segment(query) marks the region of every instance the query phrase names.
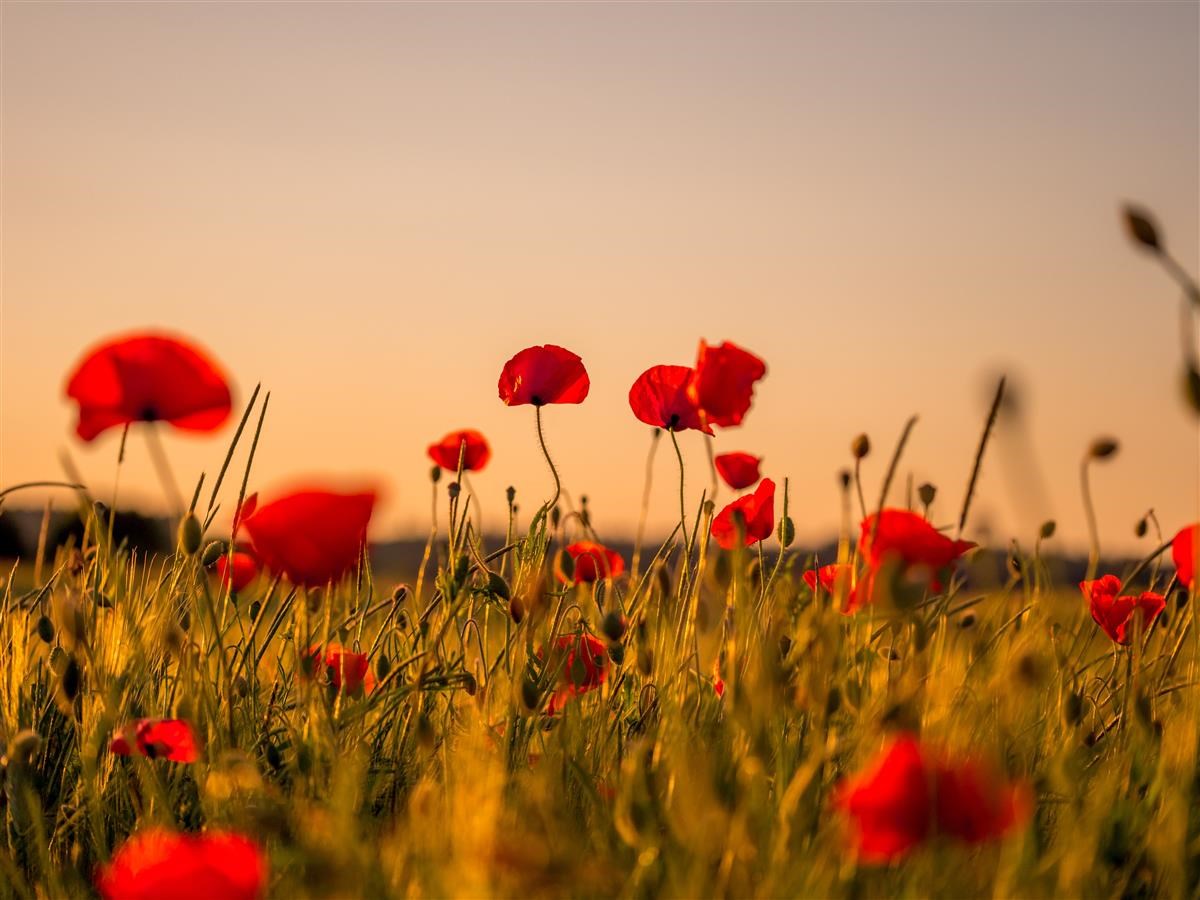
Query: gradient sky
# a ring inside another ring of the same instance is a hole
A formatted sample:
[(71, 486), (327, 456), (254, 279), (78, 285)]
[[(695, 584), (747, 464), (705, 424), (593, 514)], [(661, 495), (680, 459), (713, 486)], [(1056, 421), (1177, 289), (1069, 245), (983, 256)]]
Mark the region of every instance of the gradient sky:
[[(1179, 292), (1121, 233), (1117, 209), (1128, 198), (1155, 209), (1176, 256), (1195, 273), (1200, 239), (1200, 7), (1195, 3), (475, 4), (3, 3), (3, 289), (0, 373), (0, 484), (61, 475), (57, 454), (65, 446), (100, 497), (111, 490), (119, 433), (80, 445), (62, 382), (82, 351), (103, 336), (148, 325), (173, 329), (206, 344), (234, 377), (241, 401), (259, 380), (273, 393), (254, 483), (269, 490), (307, 472), (373, 477), (387, 488), (375, 535), (424, 532), (429, 517), (427, 444), (454, 427), (477, 426), (493, 441), (494, 461), (474, 482), (490, 522), (501, 526), (507, 484), (531, 512), (552, 484), (536, 447), (532, 408), (504, 408), (495, 392), (502, 362), (527, 344), (558, 342), (582, 355), (594, 385), (585, 405), (547, 409), (548, 438), (570, 491), (589, 495), (601, 535), (631, 534), (636, 523), (649, 430), (631, 416), (625, 394), (638, 373), (656, 363), (691, 364), (699, 338), (735, 340), (766, 358), (770, 370), (744, 427), (720, 434), (717, 449), (757, 451), (776, 480), (789, 477), (800, 539), (828, 538), (839, 522), (836, 477), (859, 430), (874, 439), (865, 479), (872, 499), (905, 418), (921, 416), (900, 471), (941, 486), (935, 520), (956, 518), (995, 372), (1018, 378), (1027, 429), (1002, 433), (985, 467), (976, 511), (998, 540), (1030, 540), (1043, 517), (1059, 520), (1061, 547), (1084, 545), (1077, 462), (1094, 435), (1117, 435), (1123, 451), (1094, 476), (1105, 547), (1134, 549), (1133, 523), (1152, 506), (1169, 532), (1197, 516), (1198, 431), (1179, 400)], [(181, 483), (219, 467), (233, 423), (217, 438), (166, 437)], [(163, 502), (144, 443), (132, 437), (121, 494), (151, 510)], [(661, 446), (650, 522), (661, 533), (676, 517), (676, 462)], [(684, 434), (690, 503), (708, 482), (700, 436)]]

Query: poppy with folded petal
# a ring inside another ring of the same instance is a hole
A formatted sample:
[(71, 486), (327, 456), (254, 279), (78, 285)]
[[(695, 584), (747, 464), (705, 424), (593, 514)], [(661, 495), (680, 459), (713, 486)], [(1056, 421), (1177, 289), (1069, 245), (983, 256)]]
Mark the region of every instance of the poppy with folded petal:
[(239, 834), (220, 831), (209, 831), (198, 834), (181, 834), (153, 827), (130, 836), (116, 852), (110, 862), (96, 870), (96, 886), (103, 900), (159, 900), (170, 897), (174, 900), (258, 900), (264, 896), (268, 879), (268, 866), (265, 854), (255, 842)]
[(123, 756), (138, 754), (154, 759), (161, 759), (182, 763), (192, 763), (198, 761), (199, 755), (196, 737), (190, 724), (184, 720), (174, 719), (139, 719), (117, 730), (114, 734), (109, 746), (110, 752)]
[(712, 536), (722, 549), (730, 550), (736, 547), (740, 533), (746, 547), (769, 538), (775, 529), (774, 506), (775, 483), (768, 478), (762, 481), (754, 492), (737, 499), (723, 508), (713, 520), (710, 531)]
[(1172, 558), (1177, 570), (1179, 583), (1188, 588), (1192, 588), (1195, 576), (1197, 544), (1197, 535), (1200, 530), (1200, 524), (1194, 524), (1181, 529), (1172, 540)]
[(717, 455), (714, 459), (715, 468), (722, 479), (731, 489), (740, 490), (753, 486), (761, 477), (760, 470), (761, 458), (748, 453), (740, 452), (733, 452)]
[(560, 636), (555, 643), (557, 657), (552, 657), (550, 665), (561, 665), (560, 686), (551, 697), (546, 709), (547, 715), (553, 715), (562, 710), (571, 697), (587, 693), (600, 687), (608, 676), (608, 656), (604, 643), (591, 634), (570, 634)]
[(373, 491), (342, 493), (314, 488), (293, 492), (267, 503), (259, 503), (255, 494), (238, 512), (238, 527), (244, 529), (251, 539), (254, 554), (265, 568), (299, 586), (317, 587), (339, 580), (358, 565), (376, 496)]
[(524, 349), (505, 363), (498, 384), (499, 397), (507, 405), (579, 404), (587, 397), (590, 387), (590, 380), (580, 357), (561, 347), (549, 344)]
[(573, 543), (565, 548), (566, 553), (570, 556), (574, 564), (572, 577), (568, 578), (564, 572), (558, 570), (555, 575), (561, 583), (568, 584), (590, 583), (610, 578), (615, 578), (624, 572), (625, 566), (622, 555), (598, 542), (584, 540)]
[(688, 393), (694, 370), (684, 366), (660, 365), (652, 367), (641, 374), (631, 387), (629, 394), (629, 401), (632, 411), (639, 420), (653, 426), (675, 432), (691, 429), (699, 430), (711, 435), (713, 430), (704, 423), (700, 410)]
[(857, 611), (862, 604), (858, 600), (856, 587), (854, 581), (854, 567), (849, 564), (840, 564), (835, 563), (822, 566), (818, 569), (805, 571), (802, 579), (815, 594), (818, 586), (832, 596), (836, 596), (839, 590), (845, 591), (845, 604), (841, 612), (848, 615)]
[(481, 471), (489, 460), (491, 455), (490, 447), (482, 433), (473, 429), (464, 429), (449, 433), (438, 442), (430, 445), (427, 449), (428, 456), (442, 469), (457, 473), (461, 452), (464, 471)]
[(214, 562), (214, 567), (223, 587), (231, 588), (234, 593), (240, 592), (256, 579), (258, 572), (258, 564), (253, 555), (243, 551), (233, 551), (231, 561), (229, 555), (223, 554)]
[(360, 696), (371, 693), (376, 688), (376, 679), (370, 667), (367, 655), (346, 649), (338, 643), (332, 642), (323, 649), (319, 646), (309, 647), (305, 655), (308, 661), (306, 665), (302, 665), (302, 673), (311, 670), (314, 675), (317, 669), (323, 668), (333, 692), (343, 692), (351, 696)]
[(1032, 809), (1026, 785), (1001, 783), (983, 766), (973, 760), (947, 760), (925, 749), (914, 736), (905, 734), (892, 741), (865, 773), (846, 779), (834, 791), (834, 804), (851, 819), (850, 843), (865, 863), (884, 864), (901, 859), (929, 840), (940, 835), (972, 845), (999, 838), (1026, 821)]
[(689, 389), (693, 402), (703, 410), (707, 424), (723, 427), (733, 427), (741, 424), (752, 403), (755, 383), (766, 375), (766, 366), (764, 361), (752, 353), (728, 341), (716, 346), (711, 346), (701, 339), (692, 382)]
[(1122, 582), (1118, 577), (1110, 574), (1095, 580), (1080, 582), (1080, 589), (1088, 601), (1090, 612), (1094, 620), (1113, 641), (1123, 645), (1128, 644), (1131, 638), (1130, 630), (1135, 614), (1140, 615), (1143, 630), (1148, 629), (1165, 607), (1165, 598), (1160, 594), (1153, 592), (1144, 592), (1136, 597), (1129, 595), (1121, 596)]
[(925, 567), (935, 572), (946, 567), (963, 554), (977, 545), (973, 542), (952, 539), (940, 533), (923, 517), (910, 511), (890, 508), (881, 512), (877, 529), (875, 525), (876, 514), (869, 514), (861, 524), (860, 551), (872, 568), (877, 568), (890, 557), (897, 559), (907, 567)]
[(80, 412), (75, 432), (85, 441), (90, 441), (108, 429), (137, 422), (164, 421), (183, 430), (206, 432), (218, 429), (230, 417), (232, 398), (227, 380), (211, 359), (199, 348), (171, 336), (152, 333), (135, 333), (108, 341), (88, 352), (71, 375), (66, 386), (66, 396), (77, 402)]

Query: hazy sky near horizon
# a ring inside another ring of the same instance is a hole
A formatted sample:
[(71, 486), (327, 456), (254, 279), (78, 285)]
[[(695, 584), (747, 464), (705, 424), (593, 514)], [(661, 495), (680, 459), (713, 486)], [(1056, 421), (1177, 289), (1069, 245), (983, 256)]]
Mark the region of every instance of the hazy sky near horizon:
[[(716, 449), (762, 453), (768, 476), (788, 479), (800, 540), (827, 538), (840, 520), (836, 477), (855, 433), (867, 431), (876, 447), (864, 470), (872, 499), (905, 418), (920, 415), (899, 472), (938, 484), (937, 522), (956, 518), (995, 373), (1009, 371), (1020, 386), (1026, 429), (1003, 428), (984, 468), (975, 521), (1029, 544), (1042, 518), (1057, 518), (1063, 547), (1084, 545), (1078, 459), (1096, 434), (1116, 435), (1123, 450), (1093, 476), (1103, 542), (1108, 549), (1135, 549), (1134, 521), (1153, 506), (1167, 532), (1197, 518), (1198, 434), (1179, 397), (1179, 291), (1122, 234), (1117, 210), (1129, 198), (1155, 210), (1175, 254), (1193, 274), (1200, 266), (1200, 7), (1196, 3), (466, 4), (111, 3), (3, 4), (3, 254), (0, 359), (0, 484), (61, 476), (57, 455), (65, 447), (100, 497), (111, 491), (119, 432), (81, 445), (62, 385), (80, 354), (103, 336), (149, 326), (180, 332), (208, 347), (232, 376), (241, 402), (259, 380), (273, 393), (253, 483), (267, 490), (313, 472), (372, 479), (386, 488), (374, 533), (423, 533), (430, 513), (426, 445), (454, 427), (479, 427), (493, 442), (494, 460), (474, 481), (488, 521), (502, 528), (506, 485), (531, 512), (552, 488), (535, 439), (532, 408), (504, 408), (495, 391), (502, 362), (528, 344), (559, 343), (582, 355), (594, 385), (584, 405), (546, 410), (547, 438), (572, 495), (588, 494), (602, 536), (633, 533), (650, 430), (632, 417), (625, 395), (637, 374), (654, 363), (691, 364), (699, 338), (733, 340), (764, 356), (770, 369), (743, 428), (720, 433)], [(167, 436), (167, 447), (184, 488), (221, 463), (233, 423), (215, 438)], [(120, 492), (149, 510), (163, 501), (143, 440), (133, 434)], [(658, 452), (650, 527), (663, 534), (677, 517), (675, 460), (666, 441)], [(682, 434), (690, 505), (709, 482), (700, 435)]]

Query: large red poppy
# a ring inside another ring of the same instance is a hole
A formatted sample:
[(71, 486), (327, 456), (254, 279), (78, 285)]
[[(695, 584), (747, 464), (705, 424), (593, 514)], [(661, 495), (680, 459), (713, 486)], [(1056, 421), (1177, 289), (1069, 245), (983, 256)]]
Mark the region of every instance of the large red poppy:
[(254, 581), (258, 574), (258, 563), (254, 556), (244, 551), (233, 551), (231, 563), (228, 555), (222, 554), (213, 565), (223, 587), (231, 588), (234, 593), (241, 591)]
[(332, 689), (336, 692), (344, 691), (350, 696), (360, 696), (371, 693), (376, 688), (376, 681), (370, 667), (367, 655), (346, 649), (338, 643), (332, 642), (324, 648), (317, 646), (309, 647), (305, 655), (309, 659), (314, 670), (323, 667)]
[(1190, 589), (1194, 582), (1196, 562), (1197, 534), (1200, 529), (1200, 524), (1194, 524), (1181, 529), (1172, 540), (1172, 558), (1177, 570), (1179, 583)]
[(376, 497), (372, 490), (346, 494), (314, 488), (295, 491), (266, 504), (258, 504), (256, 495), (248, 499), (237, 515), (237, 527), (244, 528), (251, 538), (255, 555), (267, 569), (301, 586), (316, 587), (338, 580), (357, 566)]
[(975, 760), (948, 760), (922, 747), (914, 736), (903, 735), (894, 740), (865, 772), (843, 781), (834, 792), (834, 803), (851, 818), (851, 844), (865, 863), (888, 863), (902, 858), (929, 839), (942, 835), (971, 845), (999, 838), (1027, 819), (1031, 809), (1027, 786), (1003, 783)]
[[(547, 714), (553, 715), (562, 709), (571, 697), (587, 693), (599, 687), (607, 679), (608, 657), (604, 643), (591, 634), (570, 634), (561, 636), (555, 641), (556, 656), (551, 659), (551, 665), (561, 665), (560, 686), (551, 697), (546, 710)], [(565, 653), (565, 660), (560, 656)]]
[(925, 567), (935, 572), (948, 566), (965, 552), (976, 546), (974, 542), (951, 539), (940, 533), (923, 517), (910, 511), (890, 508), (881, 512), (877, 529), (875, 525), (875, 514), (869, 515), (862, 521), (860, 547), (861, 553), (871, 567), (876, 568), (890, 558), (898, 559), (906, 567)]
[(429, 456), (440, 468), (457, 473), (461, 451), (464, 471), (477, 471), (482, 470), (491, 457), (491, 451), (487, 441), (479, 431), (472, 429), (465, 429), (449, 433), (438, 442), (430, 445), (426, 450)]
[(114, 734), (109, 746), (110, 752), (127, 757), (136, 753), (154, 759), (165, 759), (172, 762), (192, 763), (198, 760), (199, 754), (195, 733), (187, 721), (176, 719), (138, 719), (117, 730)]
[(859, 602), (857, 589), (854, 580), (854, 567), (849, 564), (833, 564), (822, 565), (819, 569), (804, 571), (803, 578), (808, 587), (815, 592), (819, 586), (832, 596), (836, 596), (838, 589), (846, 590), (845, 604), (841, 612), (848, 615), (857, 611), (863, 604)]
[(507, 405), (579, 404), (587, 397), (590, 386), (589, 377), (579, 356), (561, 347), (547, 344), (524, 349), (505, 363), (498, 383), (499, 397)]
[(748, 453), (740, 452), (732, 452), (718, 455), (714, 458), (715, 468), (722, 479), (729, 487), (735, 490), (741, 490), (752, 486), (761, 478), (760, 471), (761, 458)]
[(737, 499), (723, 508), (713, 520), (710, 531), (712, 536), (722, 549), (730, 550), (736, 546), (740, 529), (746, 546), (769, 538), (774, 530), (774, 505), (775, 483), (768, 478), (762, 481), (754, 492)]
[(90, 441), (107, 429), (136, 422), (164, 421), (181, 429), (205, 432), (215, 430), (227, 420), (231, 411), (231, 393), (227, 380), (212, 360), (200, 349), (173, 337), (151, 333), (136, 333), (108, 341), (88, 352), (71, 375), (66, 386), (66, 396), (79, 404), (79, 415), (76, 432), (84, 441)]
[(1143, 629), (1148, 629), (1165, 607), (1164, 595), (1148, 591), (1136, 596), (1120, 596), (1122, 581), (1115, 575), (1105, 575), (1099, 579), (1080, 582), (1080, 589), (1088, 601), (1090, 613), (1095, 621), (1115, 643), (1128, 644), (1131, 637), (1129, 630), (1135, 614), (1140, 612)]
[(573, 543), (564, 548), (566, 552), (572, 558), (574, 565), (572, 577), (568, 578), (564, 572), (559, 571), (555, 574), (560, 582), (570, 584), (590, 583), (608, 578), (615, 578), (624, 572), (625, 566), (622, 555), (598, 542), (584, 540)]
[(713, 434), (711, 427), (705, 424), (700, 410), (688, 392), (693, 376), (693, 370), (685, 366), (657, 365), (643, 372), (633, 384), (629, 393), (629, 403), (636, 417), (647, 424), (671, 431), (694, 429)]
[(127, 838), (108, 864), (97, 869), (96, 886), (104, 900), (215, 900), (256, 900), (264, 895), (268, 878), (267, 859), (261, 849), (249, 838), (231, 832), (211, 831), (194, 835), (180, 834), (153, 827)]
[(689, 389), (693, 402), (702, 409), (707, 423), (722, 427), (740, 426), (752, 403), (755, 383), (766, 375), (766, 364), (759, 357), (728, 341), (716, 346), (711, 346), (701, 339), (692, 382)]

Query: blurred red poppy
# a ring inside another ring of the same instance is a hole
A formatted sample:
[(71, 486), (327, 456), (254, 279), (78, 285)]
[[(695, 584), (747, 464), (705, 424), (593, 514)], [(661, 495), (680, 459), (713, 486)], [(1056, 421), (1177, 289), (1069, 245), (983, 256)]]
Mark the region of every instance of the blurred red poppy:
[(1197, 534), (1200, 529), (1200, 524), (1194, 524), (1181, 529), (1172, 540), (1172, 558), (1177, 570), (1179, 582), (1188, 589), (1192, 588), (1195, 576), (1197, 541)]
[(487, 441), (479, 430), (465, 429), (449, 433), (438, 442), (430, 445), (427, 449), (428, 456), (441, 468), (451, 472), (457, 472), (461, 452), (464, 471), (479, 471), (483, 469), (491, 457), (491, 451)]
[(762, 481), (754, 492), (731, 502), (720, 511), (712, 522), (711, 535), (722, 549), (731, 550), (737, 543), (740, 529), (746, 546), (770, 537), (774, 529), (774, 505), (775, 483), (768, 478)]
[(367, 655), (345, 649), (338, 642), (329, 643), (324, 649), (316, 645), (309, 647), (305, 655), (310, 660), (309, 664), (313, 670), (323, 666), (332, 688), (335, 692), (343, 691), (350, 696), (360, 696), (371, 693), (376, 688), (376, 680), (370, 668)]
[(880, 514), (878, 529), (875, 525), (875, 514), (868, 515), (861, 524), (860, 551), (870, 566), (876, 569), (889, 558), (897, 559), (906, 567), (924, 567), (934, 572), (944, 569), (964, 553), (976, 546), (974, 542), (950, 539), (936, 530), (928, 521), (918, 514), (905, 510), (888, 508)]
[(258, 564), (253, 555), (243, 551), (233, 551), (231, 563), (229, 555), (223, 554), (214, 562), (214, 568), (224, 587), (231, 588), (234, 593), (241, 591), (254, 581), (258, 574)]
[(693, 401), (703, 411), (706, 422), (710, 425), (729, 427), (740, 425), (752, 403), (754, 386), (766, 373), (766, 365), (759, 357), (727, 341), (717, 346), (711, 346), (701, 339), (692, 382), (688, 389)]
[(206, 432), (219, 428), (229, 417), (231, 410), (231, 394), (227, 380), (214, 363), (198, 348), (173, 337), (151, 333), (136, 333), (108, 341), (88, 352), (71, 375), (66, 386), (66, 396), (79, 404), (79, 415), (76, 431), (81, 440), (90, 441), (109, 428), (140, 422), (164, 421), (181, 429)]
[(317, 587), (338, 580), (355, 568), (359, 561), (376, 496), (373, 491), (344, 494), (315, 488), (295, 491), (266, 504), (258, 504), (256, 494), (248, 499), (237, 515), (237, 527), (244, 528), (251, 538), (254, 553), (264, 567), (300, 586)]
[(580, 357), (561, 347), (547, 344), (524, 349), (505, 363), (498, 383), (499, 397), (508, 406), (532, 404), (539, 407), (548, 404), (579, 404), (588, 396), (590, 381)]
[(172, 762), (187, 763), (197, 762), (199, 755), (196, 737), (190, 724), (184, 720), (174, 719), (138, 719), (117, 730), (114, 734), (109, 746), (110, 752), (118, 755), (127, 756), (137, 753), (152, 759), (165, 759)]
[(555, 572), (559, 581), (566, 584), (590, 583), (608, 578), (615, 578), (624, 572), (625, 566), (622, 555), (599, 543), (585, 540), (570, 544), (564, 549), (574, 562), (573, 576), (569, 578), (561, 571)]
[(96, 871), (96, 888), (105, 900), (230, 900), (255, 900), (264, 896), (268, 878), (267, 858), (258, 845), (246, 837), (231, 832), (211, 831), (194, 835), (180, 834), (153, 827), (133, 835), (119, 848), (109, 863)]
[(1165, 607), (1165, 598), (1160, 593), (1144, 592), (1138, 596), (1120, 596), (1122, 581), (1115, 575), (1105, 575), (1099, 579), (1080, 582), (1080, 588), (1088, 602), (1092, 618), (1112, 640), (1120, 644), (1128, 644), (1131, 637), (1129, 629), (1134, 614), (1140, 611), (1143, 630), (1148, 629)]
[(854, 567), (849, 564), (834, 564), (824, 565), (818, 569), (804, 572), (803, 577), (806, 584), (815, 594), (818, 585), (832, 596), (836, 596), (839, 588), (846, 591), (845, 604), (841, 612), (848, 615), (857, 611), (862, 604), (858, 600), (856, 587), (854, 583)]
[(761, 458), (742, 452), (732, 452), (718, 455), (714, 459), (715, 468), (722, 479), (731, 489), (740, 490), (753, 486), (760, 478), (760, 470)]
[(561, 636), (554, 642), (557, 654), (566, 654), (565, 661), (561, 657), (551, 660), (551, 665), (561, 665), (560, 686), (551, 697), (546, 709), (547, 715), (554, 715), (562, 709), (571, 697), (587, 693), (597, 688), (606, 680), (608, 668), (608, 655), (604, 643), (591, 634), (570, 634)]
[(693, 370), (685, 366), (660, 365), (652, 367), (641, 374), (631, 387), (629, 394), (629, 403), (636, 417), (647, 424), (671, 431), (694, 429), (712, 435), (712, 429), (704, 423), (701, 412), (689, 394), (689, 388), (693, 375)]
[(1027, 786), (1000, 783), (987, 769), (973, 760), (947, 761), (924, 749), (913, 735), (902, 735), (894, 740), (866, 772), (844, 780), (834, 792), (834, 804), (848, 815), (851, 820), (851, 844), (865, 863), (887, 863), (901, 859), (926, 841), (936, 836), (949, 837), (971, 845), (999, 838), (1028, 819), (1031, 807)]

